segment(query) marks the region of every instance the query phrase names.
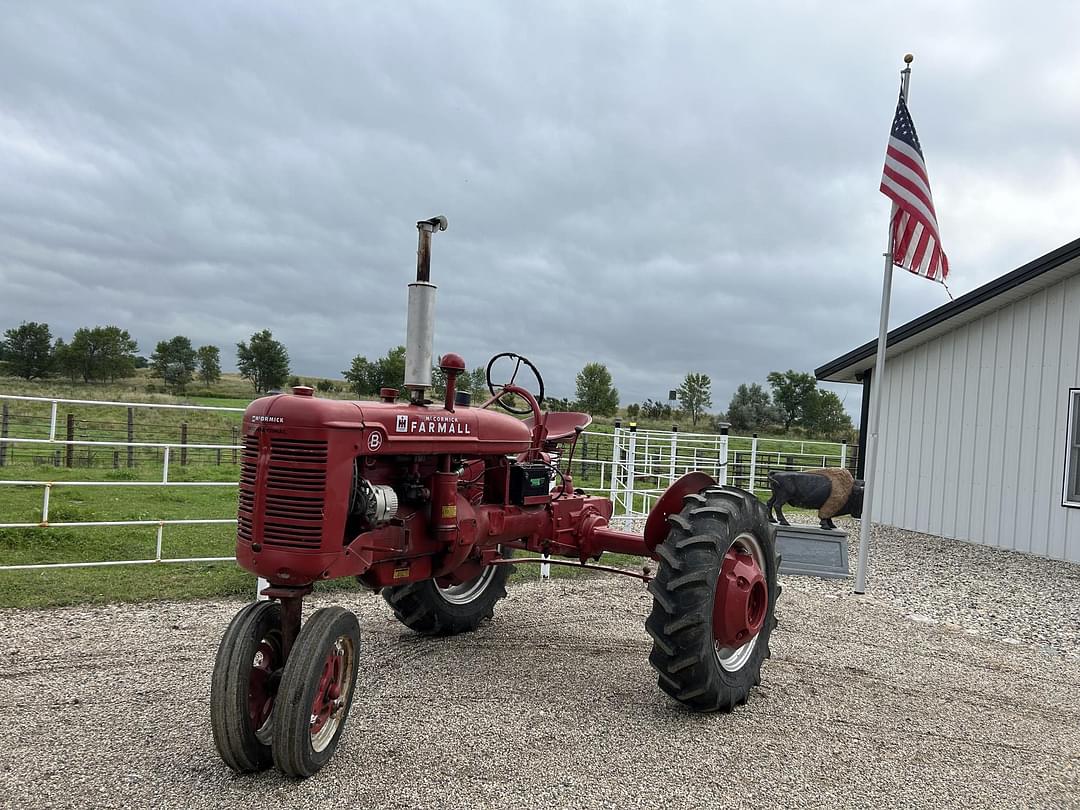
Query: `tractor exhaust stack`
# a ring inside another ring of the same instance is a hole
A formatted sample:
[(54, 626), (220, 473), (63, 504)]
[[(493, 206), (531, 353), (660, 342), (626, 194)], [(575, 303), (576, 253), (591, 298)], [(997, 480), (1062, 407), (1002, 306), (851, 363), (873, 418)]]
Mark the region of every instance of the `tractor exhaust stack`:
[(436, 286), (430, 283), (430, 263), (431, 237), (435, 231), (446, 231), (448, 224), (445, 216), (438, 216), (427, 220), (417, 222), (418, 240), (416, 281), (409, 284), (406, 347), (405, 387), (409, 390), (411, 399), (415, 401), (423, 401), (426, 389), (431, 387), (434, 327), (434, 310)]

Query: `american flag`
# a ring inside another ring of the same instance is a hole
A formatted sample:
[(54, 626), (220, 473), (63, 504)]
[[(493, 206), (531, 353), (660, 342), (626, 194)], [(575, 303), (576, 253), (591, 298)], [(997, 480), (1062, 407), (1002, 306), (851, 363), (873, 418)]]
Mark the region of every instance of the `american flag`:
[(893, 264), (930, 279), (944, 282), (948, 275), (948, 260), (941, 247), (939, 231), (926, 168), (919, 140), (901, 90), (890, 135), (880, 190), (893, 201), (891, 224), (891, 247)]

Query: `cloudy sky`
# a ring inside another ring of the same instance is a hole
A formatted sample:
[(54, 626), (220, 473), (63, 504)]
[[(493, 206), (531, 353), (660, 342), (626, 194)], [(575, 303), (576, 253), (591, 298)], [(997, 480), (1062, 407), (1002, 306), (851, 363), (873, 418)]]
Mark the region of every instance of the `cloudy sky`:
[[(663, 3), (18, 3), (5, 9), (0, 34), (0, 329), (28, 320), (47, 321), (59, 337), (82, 325), (117, 324), (130, 330), (145, 354), (174, 333), (221, 346), (228, 366), (236, 342), (265, 327), (287, 345), (297, 374), (336, 375), (359, 353), (375, 357), (404, 340), (405, 287), (415, 271), (415, 220), (445, 213), (451, 228), (435, 238), (432, 277), (439, 287), (436, 351), (459, 351), (472, 367), (509, 348), (534, 359), (555, 395), (572, 395), (574, 374), (589, 360), (608, 364), (625, 403), (664, 396), (689, 370), (709, 373), (718, 410), (740, 381), (762, 381), (771, 369), (811, 369), (876, 335), (888, 202), (877, 189), (904, 51), (916, 53), (909, 104), (924, 147), (956, 296), (1080, 235), (1080, 6), (1072, 2), (865, 2)], [(901, 272), (894, 283), (893, 326), (944, 303), (942, 287)], [(859, 404), (855, 387), (838, 387), (850, 411)]]

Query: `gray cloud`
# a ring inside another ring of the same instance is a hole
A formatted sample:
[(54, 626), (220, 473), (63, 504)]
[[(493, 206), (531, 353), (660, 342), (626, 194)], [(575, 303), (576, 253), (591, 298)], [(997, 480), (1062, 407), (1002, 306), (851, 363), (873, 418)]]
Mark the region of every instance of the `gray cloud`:
[[(445, 212), (451, 229), (435, 238), (433, 278), (440, 287), (436, 349), (459, 351), (472, 366), (507, 348), (529, 355), (544, 370), (552, 393), (571, 395), (576, 371), (591, 359), (608, 363), (625, 402), (664, 396), (691, 369), (713, 376), (715, 407), (722, 409), (735, 386), (778, 368), (810, 369), (875, 335), (887, 202), (876, 190), (904, 50), (916, 51), (910, 106), (923, 140), (957, 295), (1075, 237), (1079, 192), (1080, 60), (1072, 40), (1080, 19), (1074, 3), (1016, 6), (1008, 3), (808, 4), (791, 2), (747, 8), (705, 4), (304, 4), (28, 4), (7, 12), (0, 39), (0, 326), (45, 319), (64, 337), (81, 325), (113, 322), (130, 329), (144, 351), (177, 332), (224, 348), (264, 327), (287, 343), (298, 373), (336, 375), (357, 352), (375, 356), (403, 341), (405, 286), (412, 274), (416, 218)], [(900, 273), (895, 283), (893, 325), (944, 302), (941, 287)], [(841, 389), (853, 411), (859, 391)]]

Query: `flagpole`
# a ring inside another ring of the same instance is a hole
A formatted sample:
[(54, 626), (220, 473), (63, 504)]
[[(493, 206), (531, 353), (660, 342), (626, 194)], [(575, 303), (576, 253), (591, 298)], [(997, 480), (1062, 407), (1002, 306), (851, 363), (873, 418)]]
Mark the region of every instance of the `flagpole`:
[[(887, 247), (884, 257), (884, 269), (879, 328), (876, 357), (871, 376), (870, 406), (868, 417), (864, 471), (864, 489), (862, 515), (860, 521), (859, 549), (854, 590), (855, 594), (864, 594), (865, 590), (871, 528), (875, 472), (878, 450), (878, 430), (889, 315), (893, 266), (892, 243), (892, 221), (895, 208), (894, 204), (889, 220)], [(906, 67), (901, 71), (902, 81), (902, 92), (906, 104), (913, 54), (906, 54), (904, 60)]]

